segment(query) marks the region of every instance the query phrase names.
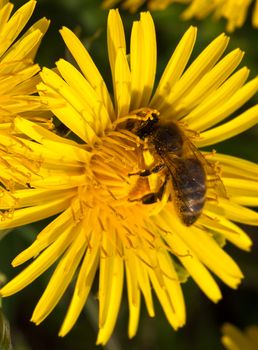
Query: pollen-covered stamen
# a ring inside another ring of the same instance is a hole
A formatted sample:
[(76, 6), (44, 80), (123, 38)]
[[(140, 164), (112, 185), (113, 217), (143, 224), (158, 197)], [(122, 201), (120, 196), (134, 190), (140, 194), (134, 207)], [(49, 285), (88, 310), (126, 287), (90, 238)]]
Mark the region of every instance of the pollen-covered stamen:
[(109, 206), (118, 210), (119, 206), (129, 205), (128, 196), (137, 179), (132, 179), (127, 175), (131, 172), (138, 166), (138, 159), (140, 156), (139, 144), (136, 136), (128, 132), (118, 131), (112, 131), (101, 139), (101, 143), (96, 145), (92, 150), (91, 155), (91, 159), (89, 166), (86, 170), (87, 178), (87, 184), (84, 190), (88, 205), (94, 206), (98, 204), (99, 205)]
[(32, 176), (38, 174), (43, 160), (38, 156), (36, 156), (30, 148), (27, 140), (23, 140), (19, 138), (12, 135), (1, 135), (0, 156), (0, 163), (1, 175), (4, 180), (0, 182), (2, 182), (8, 190), (12, 191), (15, 183), (26, 187), (30, 184)]

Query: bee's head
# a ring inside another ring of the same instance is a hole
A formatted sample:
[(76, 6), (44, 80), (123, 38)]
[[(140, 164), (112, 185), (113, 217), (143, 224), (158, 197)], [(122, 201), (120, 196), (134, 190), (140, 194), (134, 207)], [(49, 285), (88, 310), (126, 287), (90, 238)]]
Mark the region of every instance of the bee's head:
[(141, 111), (137, 113), (138, 120), (133, 119), (129, 119), (126, 125), (126, 129), (131, 131), (138, 136), (143, 140), (152, 134), (158, 121), (159, 121), (158, 114), (154, 112), (148, 114), (143, 111)]
[(148, 119), (146, 120), (139, 121), (139, 125), (137, 126), (136, 135), (140, 137), (142, 139), (144, 139), (152, 134), (155, 129), (157, 122), (158, 124), (159, 119), (157, 114), (153, 113), (151, 114), (150, 114)]

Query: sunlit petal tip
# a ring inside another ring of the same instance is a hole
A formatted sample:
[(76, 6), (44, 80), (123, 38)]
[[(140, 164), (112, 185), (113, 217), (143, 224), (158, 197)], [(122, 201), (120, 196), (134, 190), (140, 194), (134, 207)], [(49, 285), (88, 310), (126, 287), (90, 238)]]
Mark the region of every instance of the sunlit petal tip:
[(242, 281), (242, 279), (245, 277), (242, 277), (242, 278), (236, 281), (234, 285), (233, 286), (233, 283), (231, 287), (236, 290), (236, 288), (237, 290), (240, 285), (241, 285)]
[(248, 242), (245, 246), (243, 245), (242, 244), (241, 249), (247, 252), (251, 252), (253, 244), (252, 241), (249, 245)]
[(110, 9), (108, 13), (108, 19), (109, 21), (110, 17), (115, 16), (115, 18), (118, 14), (120, 17), (119, 10), (118, 8), (113, 8), (115, 9)]
[(68, 31), (72, 33), (73, 33), (68, 27), (64, 26), (62, 26), (60, 30), (59, 28), (59, 32), (62, 34), (65, 34), (66, 31)]
[(251, 239), (246, 235), (243, 237), (241, 237), (242, 249), (248, 252), (250, 252), (251, 251), (253, 247), (253, 243)]
[[(37, 250), (32, 248), (34, 247), (32, 246), (31, 246), (25, 250), (18, 255), (12, 260), (11, 265), (14, 267), (16, 267), (22, 264), (28, 260), (32, 258), (30, 257), (35, 257), (37, 254)], [(36, 246), (37, 241), (35, 241), (34, 244)]]
[[(62, 58), (59, 58), (55, 63), (55, 64), (57, 67), (58, 69), (58, 65), (60, 65), (64, 62), (68, 62), (64, 59)], [(45, 68), (44, 66), (43, 69)]]
[(194, 36), (196, 39), (198, 32), (198, 27), (193, 25), (190, 25), (186, 32), (184, 33), (186, 34)]
[(218, 304), (221, 300), (223, 298), (222, 293), (219, 297), (218, 295), (217, 297), (212, 299), (212, 301), (216, 304)]

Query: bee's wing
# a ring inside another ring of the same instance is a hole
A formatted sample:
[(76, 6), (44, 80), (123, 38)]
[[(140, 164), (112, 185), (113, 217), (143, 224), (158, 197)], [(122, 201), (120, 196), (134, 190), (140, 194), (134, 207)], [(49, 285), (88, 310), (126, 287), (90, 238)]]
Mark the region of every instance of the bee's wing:
[(206, 191), (205, 180), (205, 173), (202, 165), (203, 164), (199, 162), (199, 158), (195, 163), (196, 158), (192, 157), (186, 158), (178, 157), (168, 154), (163, 159), (171, 176), (172, 180), (173, 189), (176, 195), (174, 199), (180, 206), (186, 208), (190, 212), (194, 211), (192, 202), (193, 198), (192, 194), (190, 197), (189, 196), (189, 189), (191, 194), (192, 193), (191, 188), (196, 188), (197, 192), (196, 195), (200, 200), (200, 197), (204, 197)]
[(227, 198), (227, 195), (225, 187), (220, 177), (219, 173), (219, 169), (216, 169), (216, 165), (213, 163), (209, 162), (197, 147), (185, 136), (184, 144), (185, 150), (184, 150), (186, 155), (190, 157), (194, 157), (200, 161), (203, 166), (204, 170), (206, 174), (206, 180), (208, 184), (208, 188), (209, 187), (209, 183), (212, 183), (210, 187), (214, 189), (216, 195), (218, 195), (224, 198)]

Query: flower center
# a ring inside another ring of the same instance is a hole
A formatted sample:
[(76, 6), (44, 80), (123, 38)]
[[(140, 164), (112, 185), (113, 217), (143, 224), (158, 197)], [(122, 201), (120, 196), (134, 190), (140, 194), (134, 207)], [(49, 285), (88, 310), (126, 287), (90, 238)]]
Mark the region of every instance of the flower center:
[(152, 130), (149, 127), (154, 119), (152, 114), (157, 111), (145, 108), (123, 117), (120, 121), (114, 123), (114, 130), (109, 132), (101, 139), (101, 143), (96, 145), (92, 152), (89, 170), (87, 169), (89, 183), (85, 188), (85, 192), (81, 197), (87, 201), (87, 206), (93, 207), (97, 206), (110, 209), (118, 214), (129, 210), (131, 212), (140, 207), (147, 215), (151, 208), (142, 204), (153, 204), (159, 202), (159, 200), (151, 200), (152, 193), (158, 192), (165, 180), (165, 173), (161, 171), (144, 175), (142, 174), (149, 166), (150, 168), (157, 163), (157, 159), (153, 156), (146, 139), (137, 134), (138, 126), (141, 125), (142, 136), (145, 132), (144, 129)]
[(129, 205), (128, 198), (129, 194), (136, 183), (138, 176), (130, 176), (130, 174), (138, 171), (141, 163), (143, 162), (141, 146), (137, 137), (131, 133), (125, 130), (119, 131), (112, 131), (102, 138), (102, 143), (96, 146), (92, 152), (92, 156), (90, 164), (90, 169), (92, 176), (92, 187), (94, 190), (94, 196), (97, 200), (99, 202), (111, 203), (117, 207), (121, 205)]

